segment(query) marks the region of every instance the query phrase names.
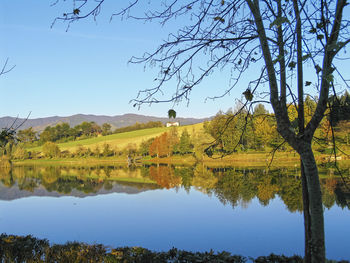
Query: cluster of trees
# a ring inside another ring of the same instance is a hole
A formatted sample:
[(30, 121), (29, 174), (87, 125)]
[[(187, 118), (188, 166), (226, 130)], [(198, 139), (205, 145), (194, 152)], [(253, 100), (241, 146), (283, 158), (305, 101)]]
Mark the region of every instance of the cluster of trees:
[[(275, 149), (284, 150), (288, 150), (292, 148), (287, 144), (283, 144), (284, 140), (277, 130), (275, 115), (267, 111), (263, 104), (257, 104), (251, 113), (241, 107), (237, 107), (239, 110), (234, 111), (230, 110), (225, 113), (220, 111), (211, 122), (206, 122), (204, 125), (205, 132), (210, 135), (215, 139), (215, 146), (206, 150), (208, 154), (218, 153), (227, 154), (239, 151), (254, 150), (262, 151)], [(335, 97), (331, 99), (329, 103), (330, 107), (327, 111), (327, 117), (322, 120), (319, 127), (314, 134), (318, 141), (314, 146), (315, 150), (323, 151), (328, 145), (332, 143), (332, 132), (334, 132), (336, 141), (342, 143), (350, 144), (350, 98), (348, 92), (340, 97)], [(304, 103), (304, 119), (309, 122), (316, 109), (317, 101), (307, 96)], [(298, 113), (297, 106), (293, 104), (288, 104), (288, 112), (292, 128), (298, 133)]]
[(94, 122), (83, 122), (75, 127), (71, 127), (68, 123), (57, 124), (56, 126), (48, 126), (40, 133), (34, 131), (32, 127), (23, 130), (19, 130), (17, 134), (18, 140), (22, 142), (27, 144), (37, 142), (38, 145), (41, 145), (47, 142), (64, 142), (69, 141), (96, 136), (100, 134), (107, 135), (111, 133), (111, 124), (105, 123), (101, 126), (100, 126)]
[(157, 157), (159, 158), (164, 157), (168, 157), (174, 154), (179, 154), (183, 155), (188, 153), (192, 153), (194, 146), (190, 135), (186, 129), (182, 132), (180, 138), (176, 128), (172, 128), (169, 132), (166, 132), (157, 137), (142, 143), (141, 147), (141, 153), (144, 155), (149, 155), (153, 157)]
[(110, 157), (114, 156), (115, 157), (125, 155), (136, 152), (137, 148), (135, 144), (128, 144), (124, 149), (118, 149), (117, 147), (113, 147), (109, 144), (105, 142), (102, 146), (97, 145), (93, 147), (87, 147), (80, 144), (74, 151), (70, 151), (66, 150), (62, 152), (59, 147), (56, 143), (52, 142), (46, 142), (43, 146), (42, 151), (42, 155), (47, 158), (59, 158), (57, 157), (63, 158), (86, 157), (98, 157), (96, 158), (105, 157)]
[(346, 90), (343, 95), (339, 96), (332, 96), (329, 103), (330, 105), (330, 111), (329, 118), (328, 118), (332, 123), (335, 127), (336, 126), (342, 121), (346, 121), (350, 120), (350, 95)]
[(252, 149), (262, 150), (267, 146), (275, 146), (281, 139), (276, 130), (276, 125), (272, 114), (269, 114), (263, 105), (259, 104), (255, 109), (253, 114), (249, 116), (248, 112), (243, 110), (234, 112), (230, 110), (225, 113), (219, 112), (211, 122), (206, 122), (204, 126), (205, 131), (215, 139), (215, 150), (227, 153), (232, 153), (236, 151)]
[(106, 157), (126, 155), (132, 152), (136, 152), (138, 147), (134, 144), (128, 144), (125, 148), (120, 150), (106, 143), (101, 146), (97, 145), (91, 148), (80, 145), (74, 151), (70, 151), (66, 150), (62, 151), (58, 145), (54, 142), (49, 141), (43, 144), (41, 152), (37, 151), (28, 151), (24, 145), (20, 144), (8, 143), (3, 151), (7, 153), (1, 155), (6, 155), (10, 159), (19, 160), (45, 158), (63, 158), (86, 157)]

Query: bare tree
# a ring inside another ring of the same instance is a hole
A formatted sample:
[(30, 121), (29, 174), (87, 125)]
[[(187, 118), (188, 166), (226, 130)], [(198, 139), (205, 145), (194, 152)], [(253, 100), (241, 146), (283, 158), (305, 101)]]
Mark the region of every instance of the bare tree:
[[(12, 125), (11, 126), (7, 128), (3, 128), (0, 133), (0, 148), (4, 148), (8, 142), (13, 140), (15, 139), (16, 129), (14, 126), (17, 119), (12, 123)], [(0, 77), (5, 74), (9, 73), (10, 71), (14, 69), (15, 66), (9, 67), (8, 68), (8, 63), (9, 59), (7, 58), (0, 71)]]
[[(344, 8), (348, 4), (346, 0), (226, 0), (192, 0), (182, 1), (174, 0), (164, 1), (144, 12), (144, 16), (140, 17), (132, 15), (141, 0), (135, 0), (113, 16), (150, 21), (158, 21), (163, 25), (173, 19), (181, 17), (185, 24), (176, 32), (170, 33), (168, 39), (154, 51), (139, 58), (132, 57), (131, 62), (159, 66), (158, 82), (156, 86), (140, 91), (134, 102), (134, 106), (139, 106), (145, 103), (176, 102), (190, 99), (190, 92), (216, 69), (227, 68), (231, 70), (231, 85), (219, 95), (213, 98), (224, 96), (237, 86), (241, 78), (252, 67), (261, 69), (259, 73), (251, 79), (244, 94), (248, 102), (259, 97), (258, 89), (267, 92), (276, 117), (278, 131), (282, 136), (300, 156), (301, 162), (305, 226), (305, 262), (325, 262), (325, 249), (323, 207), (317, 166), (311, 146), (315, 131), (324, 116), (331, 91), (341, 84), (348, 86), (348, 81), (341, 74), (341, 70), (337, 66), (340, 59), (345, 59), (339, 55), (350, 41), (349, 20), (344, 17)], [(81, 19), (91, 17), (96, 18), (106, 0), (72, 0), (73, 6), (71, 11), (55, 19), (66, 21), (68, 26)], [(313, 88), (318, 98), (316, 110), (308, 124), (304, 120), (304, 90)], [(292, 126), (287, 106), (294, 102), (298, 109), (298, 128)], [(178, 84), (174, 91), (163, 91), (164, 83), (176, 78)], [(158, 94), (163, 93), (171, 95), (165, 99), (159, 99)], [(199, 64), (205, 57), (206, 65)]]
[(10, 67), (9, 69), (8, 64), (9, 59), (7, 58), (4, 64), (3, 65), (3, 66), (0, 71), (0, 76), (1, 76), (9, 72), (16, 67), (14, 66)]

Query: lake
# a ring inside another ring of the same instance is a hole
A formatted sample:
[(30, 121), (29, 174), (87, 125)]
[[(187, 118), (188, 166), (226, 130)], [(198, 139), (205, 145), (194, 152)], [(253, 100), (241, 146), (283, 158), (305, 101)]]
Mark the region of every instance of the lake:
[[(39, 238), (45, 238), (54, 243), (64, 243), (68, 241), (80, 241), (88, 243), (101, 243), (108, 246), (140, 246), (153, 250), (168, 250), (174, 247), (181, 249), (196, 251), (214, 250), (255, 257), (272, 253), (289, 255), (303, 254), (304, 239), (301, 190), (299, 171), (295, 169), (275, 169), (268, 172), (258, 168), (213, 168), (200, 165), (189, 167), (160, 165), (142, 167), (104, 166), (76, 167), (72, 166), (28, 166), (9, 169), (0, 168), (0, 232), (18, 235), (32, 235)], [(350, 191), (341, 178), (334, 176), (331, 169), (322, 171), (321, 178), (324, 207), (327, 257), (331, 259), (350, 259)], [(345, 180), (350, 176), (347, 169)]]

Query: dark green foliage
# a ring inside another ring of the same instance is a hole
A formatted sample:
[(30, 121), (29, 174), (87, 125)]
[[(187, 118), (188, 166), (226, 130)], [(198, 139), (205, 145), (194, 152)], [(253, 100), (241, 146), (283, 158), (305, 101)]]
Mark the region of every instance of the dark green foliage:
[(247, 90), (243, 92), (244, 97), (245, 95), (246, 100), (251, 101), (252, 101), (253, 97), (253, 95), (250, 90), (251, 89), (247, 89)]
[(82, 122), (81, 124), (74, 127), (78, 132), (79, 137), (83, 136), (88, 137), (96, 136), (101, 133), (102, 133), (102, 131), (101, 127), (94, 122)]
[[(108, 249), (104, 246), (99, 244), (91, 245), (75, 242), (71, 242), (61, 245), (55, 245), (50, 246), (48, 241), (35, 238), (31, 236), (17, 236), (2, 234), (0, 237), (0, 262), (26, 262), (30, 263), (39, 262), (46, 263), (63, 262), (76, 263), (80, 262), (131, 263), (200, 263), (204, 262), (221, 263), (246, 263), (248, 259), (242, 256), (234, 255), (224, 251), (219, 253), (209, 252), (192, 252), (180, 250), (173, 248), (166, 252), (154, 252), (141, 247), (125, 247), (113, 249)], [(302, 263), (303, 259), (298, 256), (294, 256), (290, 257), (271, 254), (270, 256), (264, 256), (256, 258), (249, 258), (253, 263)], [(334, 263), (349, 263), (349, 261), (328, 261)]]
[(13, 129), (2, 129), (0, 133), (0, 147), (2, 147), (2, 148), (8, 144), (10, 142), (11, 142), (15, 141), (16, 131)]
[(332, 125), (336, 126), (340, 121), (346, 120), (346, 121), (350, 120), (350, 94), (346, 91), (341, 97), (335, 96), (331, 97), (329, 100), (330, 111), (330, 115), (327, 118), (331, 121)]
[(158, 121), (150, 121), (146, 123), (139, 123), (137, 122), (136, 124), (129, 126), (120, 128), (115, 130), (113, 133), (120, 133), (132, 131), (138, 130), (151, 128), (162, 127), (164, 126), (162, 122)]
[(74, 263), (83, 262), (105, 262), (106, 254), (106, 248), (102, 245), (86, 245), (88, 244), (73, 242), (75, 243), (67, 243), (63, 245), (54, 245), (47, 249), (45, 255), (43, 262), (70, 262)]
[(145, 156), (149, 155), (149, 149), (155, 138), (151, 138), (145, 141), (142, 141), (142, 142), (139, 147), (139, 154), (143, 156)]
[(24, 237), (22, 236), (15, 236), (11, 235), (1, 234), (0, 239), (0, 261), (3, 262), (43, 262), (41, 259), (49, 247), (49, 244), (47, 240), (43, 240), (37, 239), (29, 235)]
[(50, 126), (46, 127), (42, 133), (40, 134), (40, 138), (39, 142), (44, 143), (48, 141), (55, 142), (62, 142), (71, 141), (76, 139), (80, 137), (85, 138), (96, 136), (102, 132), (102, 128), (94, 122), (84, 122), (72, 128), (66, 123), (58, 124), (52, 127)]
[(168, 117), (170, 118), (174, 118), (175, 120), (176, 116), (176, 111), (172, 109), (171, 108), (168, 112)]
[(191, 143), (191, 140), (190, 135), (186, 129), (181, 133), (180, 140), (177, 146), (177, 149), (180, 154), (184, 154), (192, 152), (193, 146)]
[(190, 190), (192, 185), (193, 175), (193, 168), (191, 167), (182, 167), (180, 168), (175, 168), (174, 171), (175, 176), (177, 176), (181, 177), (182, 186), (188, 193)]
[(263, 256), (259, 257), (252, 262), (257, 263), (303, 263), (303, 258), (299, 257), (301, 256), (295, 256), (289, 257), (283, 256), (285, 255), (280, 256), (272, 254), (268, 256)]

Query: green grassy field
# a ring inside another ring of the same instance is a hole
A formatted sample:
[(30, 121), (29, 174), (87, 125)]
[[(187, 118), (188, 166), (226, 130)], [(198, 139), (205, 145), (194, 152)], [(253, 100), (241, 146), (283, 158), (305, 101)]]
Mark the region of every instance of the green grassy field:
[[(93, 149), (97, 146), (102, 147), (106, 143), (110, 145), (113, 148), (123, 149), (130, 143), (136, 144), (138, 146), (141, 142), (160, 135), (164, 132), (168, 131), (172, 128), (161, 127), (153, 128), (134, 131), (103, 136), (96, 137), (87, 139), (74, 141), (63, 143), (58, 144), (58, 145), (62, 151), (67, 150), (71, 151), (75, 151), (79, 146), (89, 147)], [(177, 127), (180, 136), (182, 132), (185, 128), (191, 134), (195, 131), (201, 129), (203, 126), (203, 123), (202, 123)], [(28, 148), (29, 151), (41, 151), (43, 146)]]

